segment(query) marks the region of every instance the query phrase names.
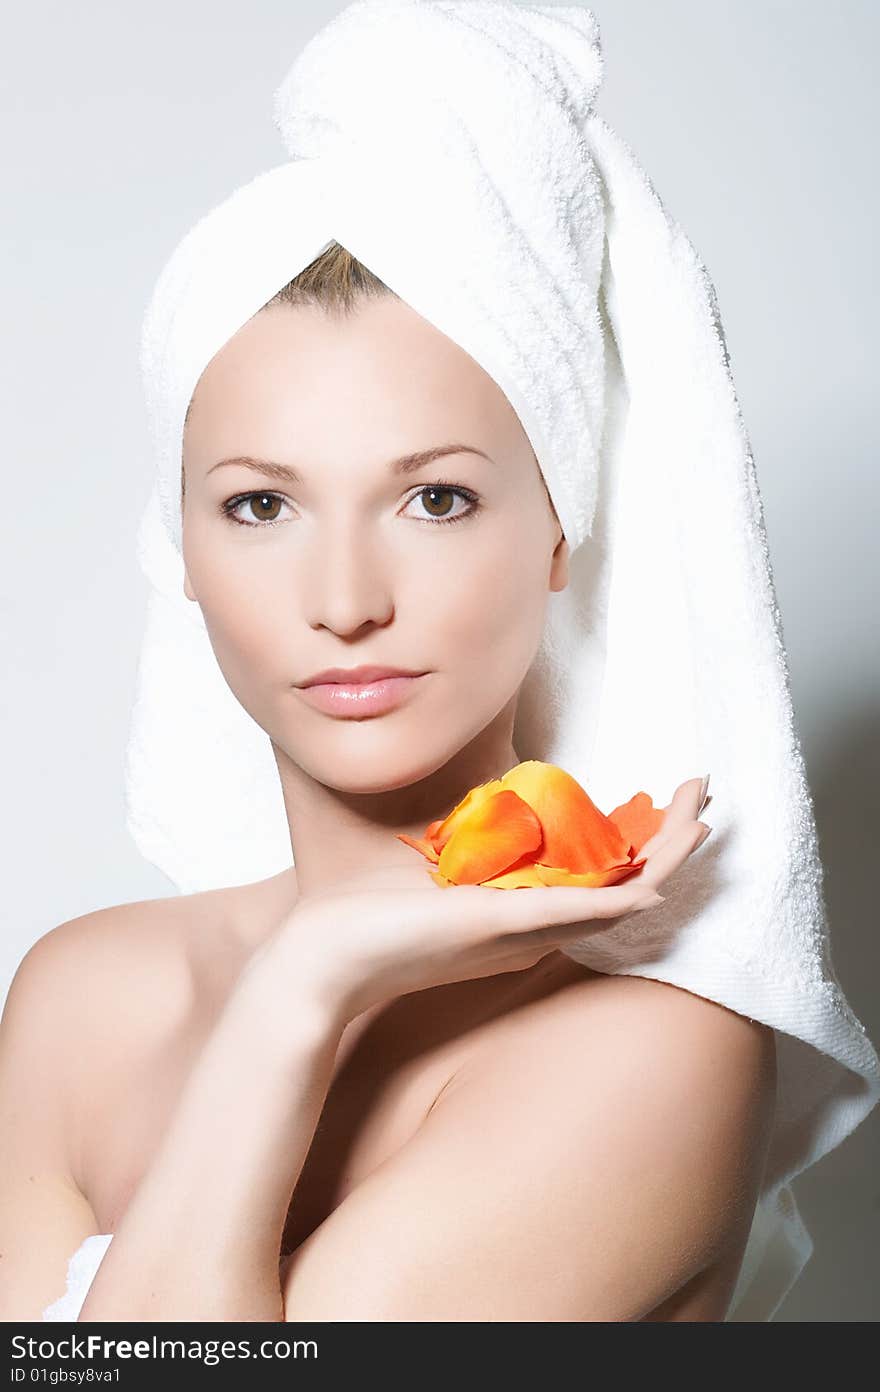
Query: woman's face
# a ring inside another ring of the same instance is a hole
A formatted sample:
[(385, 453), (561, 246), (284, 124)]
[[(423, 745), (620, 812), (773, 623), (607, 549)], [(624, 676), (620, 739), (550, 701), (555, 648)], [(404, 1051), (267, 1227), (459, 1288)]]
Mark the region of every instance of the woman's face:
[[(309, 775), (329, 787), (364, 792), (407, 786), (441, 767), (513, 704), (540, 642), (549, 591), (567, 584), (567, 548), (527, 437), (503, 392), (469, 355), (404, 303), (390, 296), (363, 301), (349, 318), (332, 318), (319, 308), (272, 305), (249, 320), (208, 364), (193, 396), (184, 444), (185, 494), (183, 533), (186, 596), (199, 603), (217, 661), (234, 695), (280, 750)], [(300, 685), (325, 667), (353, 668), (365, 664), (387, 665), (427, 674), (407, 685), (401, 703), (384, 713), (324, 713), (306, 699)], [(454, 443), (456, 450), (404, 472), (394, 464), (403, 457)], [(295, 477), (246, 466), (242, 457), (285, 466)]]

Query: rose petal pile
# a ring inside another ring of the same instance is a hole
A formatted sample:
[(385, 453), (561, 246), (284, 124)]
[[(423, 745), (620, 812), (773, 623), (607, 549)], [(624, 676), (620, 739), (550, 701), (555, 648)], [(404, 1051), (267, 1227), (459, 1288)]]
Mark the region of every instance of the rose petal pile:
[(446, 818), (430, 823), (421, 839), (398, 833), (398, 838), (421, 853), (437, 868), (430, 875), (442, 887), (452, 884), (479, 884), (505, 889), (559, 885), (597, 887), (620, 883), (645, 865), (646, 857), (638, 858), (640, 850), (661, 827), (666, 809), (656, 809), (650, 796), (641, 791), (605, 816), (577, 781), (561, 767), (529, 759), (513, 767), (503, 777), (473, 787)]

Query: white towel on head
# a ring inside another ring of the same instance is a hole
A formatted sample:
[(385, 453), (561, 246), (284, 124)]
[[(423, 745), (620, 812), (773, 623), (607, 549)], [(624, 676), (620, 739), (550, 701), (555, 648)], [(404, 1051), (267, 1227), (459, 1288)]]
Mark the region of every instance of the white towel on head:
[(140, 532), (140, 560), (152, 587), (127, 758), (127, 819), (138, 848), (184, 892), (251, 881), (285, 869), (293, 858), (270, 740), (232, 696), (217, 666), (198, 607), (183, 597), (179, 490), (182, 419), (206, 363), (243, 323), (334, 240), (342, 243), (415, 310), (468, 352), (505, 391), (530, 440), (572, 551), (570, 586), (549, 596), (545, 638), (521, 693), (513, 741), (518, 754), (565, 767), (606, 813), (642, 788), (662, 807), (685, 778), (711, 773), (713, 836), (666, 885), (667, 904), (566, 949), (593, 969), (665, 980), (775, 1027), (779, 1068), (778, 1106), (762, 1192), (728, 1319), (770, 1319), (811, 1254), (789, 1182), (853, 1131), (880, 1097), (880, 1063), (832, 968), (814, 816), (796, 726), (754, 462), (738, 407), (714, 290), (706, 269), (628, 148), (593, 109), (603, 67), (596, 18), (579, 6), (519, 6), (504, 0), (362, 0), (345, 8), (303, 48), (276, 93), (274, 115), (290, 158), (236, 190), (183, 237), (160, 276), (144, 322), (142, 364), (158, 477)]

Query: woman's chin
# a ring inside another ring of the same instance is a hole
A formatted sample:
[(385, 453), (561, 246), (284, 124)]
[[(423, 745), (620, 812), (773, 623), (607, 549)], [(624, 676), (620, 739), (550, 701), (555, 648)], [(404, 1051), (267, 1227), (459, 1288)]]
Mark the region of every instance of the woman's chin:
[(301, 761), (293, 754), (292, 759), (311, 778), (327, 787), (346, 794), (361, 795), (389, 793), (412, 786), (430, 777), (444, 767), (455, 755), (460, 745), (426, 750), (424, 729), (413, 732), (412, 749), (407, 749), (407, 741), (401, 739), (399, 732), (387, 741), (364, 740), (355, 747), (340, 749), (310, 747)]

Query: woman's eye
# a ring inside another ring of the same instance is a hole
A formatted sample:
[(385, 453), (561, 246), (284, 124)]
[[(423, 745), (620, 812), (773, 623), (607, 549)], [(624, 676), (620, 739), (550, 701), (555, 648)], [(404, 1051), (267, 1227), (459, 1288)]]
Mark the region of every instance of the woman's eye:
[[(426, 510), (419, 519), (434, 524), (460, 521), (476, 513), (479, 507), (477, 497), (468, 490), (458, 486), (443, 484), (436, 484), (423, 487), (410, 501), (423, 503)], [(461, 499), (466, 505), (464, 509), (456, 512), (451, 511), (453, 501), (457, 498)]]
[[(456, 522), (473, 515), (479, 510), (480, 504), (476, 495), (461, 486), (440, 483), (423, 487), (409, 501), (419, 500), (424, 509), (418, 519), (434, 525)], [(288, 505), (280, 495), (270, 492), (252, 492), (228, 499), (222, 505), (222, 512), (238, 525), (266, 527), (280, 523), (279, 509)], [(465, 505), (457, 511), (453, 510), (457, 498)]]
[[(279, 519), (277, 509), (278, 505), (286, 505), (285, 500), (276, 494), (267, 492), (254, 492), (232, 498), (223, 503), (223, 512), (233, 520), (241, 525), (256, 526), (274, 525)], [(246, 508), (250, 513), (250, 517), (240, 516), (240, 510)]]

